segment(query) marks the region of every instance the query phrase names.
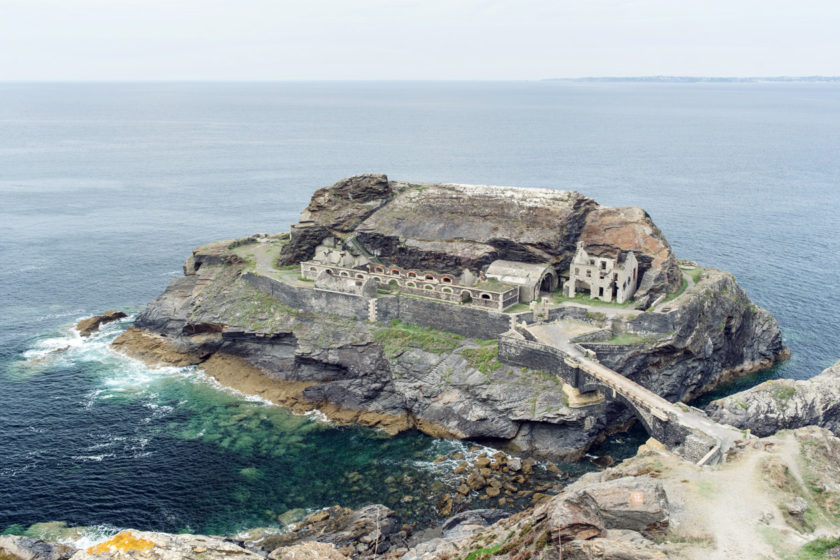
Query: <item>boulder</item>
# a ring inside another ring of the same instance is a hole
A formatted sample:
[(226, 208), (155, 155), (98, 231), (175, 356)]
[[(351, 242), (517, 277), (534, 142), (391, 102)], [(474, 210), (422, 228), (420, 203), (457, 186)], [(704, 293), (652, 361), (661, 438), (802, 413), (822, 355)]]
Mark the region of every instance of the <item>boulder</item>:
[(136, 560), (155, 558), (165, 560), (183, 558), (200, 558), (210, 560), (257, 560), (264, 557), (226, 539), (201, 535), (158, 533), (157, 532), (133, 531), (124, 531), (105, 541), (73, 555), (70, 560)]
[(113, 310), (109, 310), (103, 314), (84, 319), (78, 322), (75, 327), (84, 338), (99, 330), (100, 325), (118, 320), (127, 316), (124, 312)]
[(639, 531), (648, 531), (667, 527), (669, 521), (670, 511), (667, 497), (661, 481), (647, 476), (621, 478), (588, 486), (576, 491), (576, 494), (588, 495), (595, 503), (606, 528)]
[(76, 552), (75, 548), (63, 544), (51, 543), (36, 539), (22, 536), (4, 535), (0, 535), (0, 559), (7, 560), (67, 560)]

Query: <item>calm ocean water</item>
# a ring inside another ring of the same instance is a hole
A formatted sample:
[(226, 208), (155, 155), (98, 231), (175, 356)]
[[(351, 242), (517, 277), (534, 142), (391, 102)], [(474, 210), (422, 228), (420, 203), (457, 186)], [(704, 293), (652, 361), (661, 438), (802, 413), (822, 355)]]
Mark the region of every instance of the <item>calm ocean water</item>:
[[(182, 369), (150, 370), (108, 351), (107, 344), (127, 323), (112, 326), (84, 343), (68, 330), (75, 320), (113, 307), (136, 312), (174, 277), (193, 246), (213, 240), (288, 229), (315, 189), (352, 174), (373, 171), (408, 180), (499, 184), (575, 189), (606, 205), (636, 205), (647, 209), (680, 256), (731, 271), (754, 300), (777, 316), (794, 358), (761, 376), (810, 377), (840, 358), (840, 194), (840, 84), (605, 84), (544, 83), (60, 84), (0, 84), (0, 450), (0, 528), (62, 519), (70, 524), (220, 532), (267, 524), (288, 509), (379, 501), (377, 481), (387, 472), (406, 473), (431, 485), (441, 474), (430, 460), (451, 445), (416, 435), (387, 440), (368, 430), (336, 429), (246, 400), (214, 386), (198, 372)], [(347, 473), (360, 473), (359, 485), (346, 484)]]

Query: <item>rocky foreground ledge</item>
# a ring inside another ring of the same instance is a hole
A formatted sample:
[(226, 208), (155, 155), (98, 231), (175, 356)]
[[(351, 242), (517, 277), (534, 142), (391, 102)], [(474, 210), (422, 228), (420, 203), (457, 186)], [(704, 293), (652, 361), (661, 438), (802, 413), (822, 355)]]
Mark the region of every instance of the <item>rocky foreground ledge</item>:
[(457, 559), (540, 560), (648, 560), (681, 559), (704, 560), (814, 558), (831, 558), (840, 553), (840, 498), (840, 440), (826, 429), (808, 427), (746, 442), (731, 450), (729, 460), (722, 468), (697, 467), (654, 445), (644, 446), (636, 456), (602, 472), (587, 474), (562, 492), (515, 516), (493, 509), (460, 512), (432, 530), (410, 535), (388, 508), (377, 504), (353, 511), (338, 507), (323, 509), (281, 530), (256, 530), (234, 539), (196, 535), (176, 535), (129, 530), (85, 550), (24, 537), (0, 536), (0, 558), (7, 560), (201, 559), (344, 560), (453, 560)]

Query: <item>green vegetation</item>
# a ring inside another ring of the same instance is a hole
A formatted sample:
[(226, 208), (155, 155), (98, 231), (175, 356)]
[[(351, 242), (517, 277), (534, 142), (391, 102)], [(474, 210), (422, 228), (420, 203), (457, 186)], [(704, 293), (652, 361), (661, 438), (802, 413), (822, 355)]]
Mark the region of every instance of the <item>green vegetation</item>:
[(666, 302), (671, 301), (676, 298), (683, 294), (688, 287), (688, 282), (684, 277), (680, 289), (673, 293), (667, 296), (664, 300)]
[(463, 337), (453, 333), (435, 330), (405, 323), (399, 320), (393, 320), (389, 326), (376, 331), (373, 336), (375, 340), (384, 346), (386, 358), (392, 358), (400, 354), (410, 347), (416, 348), (439, 354), (452, 351), (460, 345)]
[(300, 268), (300, 264), (291, 264), (293, 265), (278, 266), (273, 267), (279, 270), (292, 270)]
[(550, 297), (555, 304), (561, 304), (567, 302), (578, 303), (586, 305), (609, 307), (618, 308), (631, 309), (635, 307), (635, 301), (632, 299), (620, 304), (614, 301), (610, 302), (602, 301), (598, 299), (590, 299), (589, 293), (583, 292), (578, 292), (574, 297), (570, 298), (565, 296), (560, 292), (556, 292)]
[(504, 540), (503, 542), (497, 545), (483, 548), (472, 551), (463, 560), (481, 560), (496, 555), (515, 533), (511, 532)]
[(826, 554), (830, 549), (840, 546), (840, 538), (819, 538), (804, 545), (796, 554), (793, 558), (793, 560), (819, 560), (827, 557)]
[(689, 270), (684, 270), (685, 274), (691, 277), (694, 282), (695, 283), (699, 282), (702, 276), (704, 269), (698, 266), (693, 269)]
[(586, 314), (586, 318), (597, 321), (602, 321), (606, 320), (607, 317), (605, 313), (601, 312), (587, 312)]
[(513, 305), (504, 310), (505, 313), (517, 313), (530, 311), (530, 305), (520, 302)]
[(461, 351), (461, 355), (467, 360), (468, 366), (488, 375), (495, 371), (501, 369), (502, 365), (498, 358), (498, 345), (496, 341), (492, 341), (492, 345), (488, 345), (480, 348), (468, 348)]
[(795, 393), (795, 387), (788, 385), (782, 385), (773, 388), (773, 396), (775, 400), (782, 402), (789, 400)]
[(648, 344), (653, 342), (657, 339), (654, 337), (646, 337), (632, 333), (625, 333), (621, 334), (617, 334), (604, 342), (605, 344), (622, 345), (629, 345)]

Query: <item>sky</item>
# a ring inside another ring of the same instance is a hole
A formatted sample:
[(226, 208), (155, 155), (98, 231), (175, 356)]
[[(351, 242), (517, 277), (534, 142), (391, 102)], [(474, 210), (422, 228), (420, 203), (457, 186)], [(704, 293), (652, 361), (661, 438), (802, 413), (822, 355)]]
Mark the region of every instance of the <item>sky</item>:
[(531, 80), (568, 77), (677, 75), (684, 76), (769, 76), (840, 75), (840, 0), (279, 0), (0, 0), (0, 81), (61, 80), (363, 80), (379, 79), (488, 80)]

